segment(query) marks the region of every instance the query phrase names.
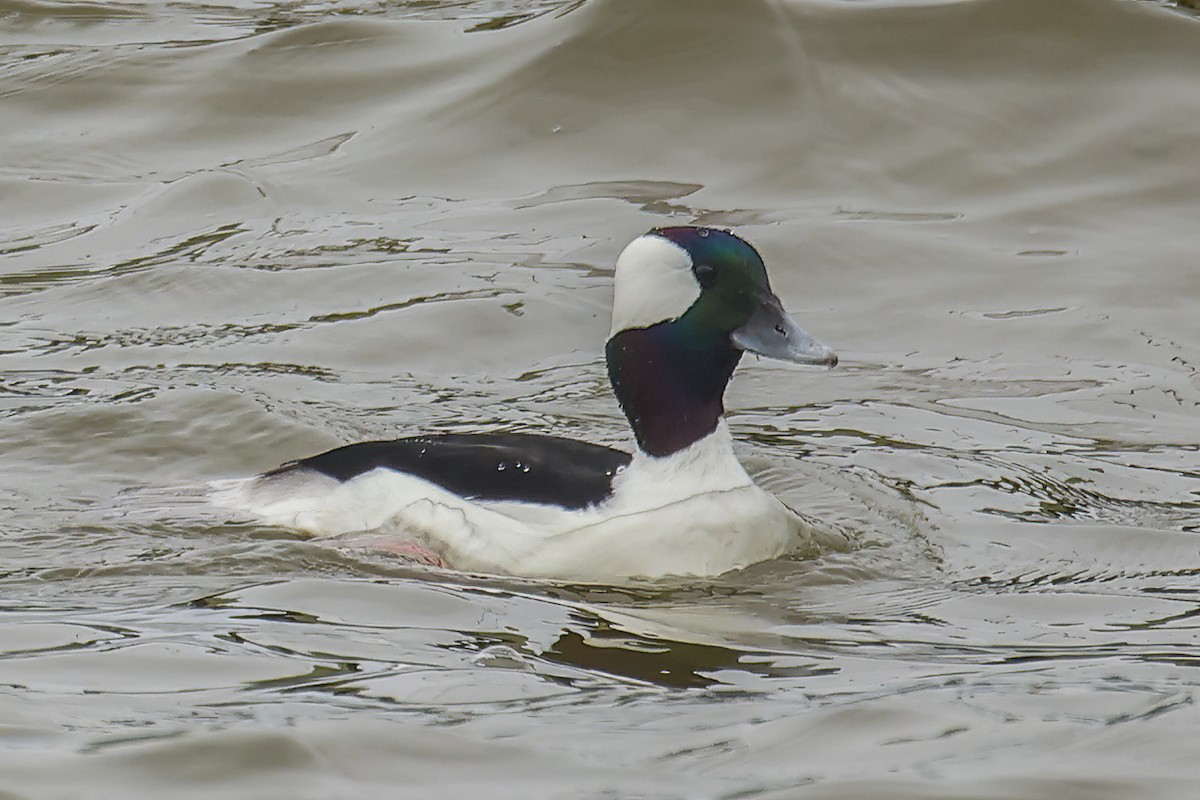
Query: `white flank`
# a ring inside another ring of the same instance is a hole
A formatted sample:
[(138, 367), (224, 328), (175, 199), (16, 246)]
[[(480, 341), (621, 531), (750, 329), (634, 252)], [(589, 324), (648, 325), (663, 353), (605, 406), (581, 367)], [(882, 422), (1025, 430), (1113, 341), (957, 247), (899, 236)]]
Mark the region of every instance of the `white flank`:
[(686, 312), (700, 295), (700, 288), (692, 272), (692, 259), (685, 249), (662, 237), (648, 234), (637, 238), (626, 247), (617, 259), (611, 335), (626, 329), (647, 327), (663, 321), (676, 319)]
[(344, 483), (307, 471), (251, 479), (219, 487), (214, 498), (219, 504), (247, 511), (265, 520), (319, 536), (335, 536), (370, 530), (379, 539), (414, 541), (460, 570), (544, 578), (599, 580), (676, 575), (711, 576), (781, 555), (803, 542), (813, 542), (817, 534), (777, 499), (753, 483), (733, 454), (728, 430), (722, 422), (714, 433), (682, 451), (660, 459), (639, 453), (616, 479), (612, 498), (582, 512), (514, 502), (486, 503), (469, 501), (416, 477), (379, 468)]

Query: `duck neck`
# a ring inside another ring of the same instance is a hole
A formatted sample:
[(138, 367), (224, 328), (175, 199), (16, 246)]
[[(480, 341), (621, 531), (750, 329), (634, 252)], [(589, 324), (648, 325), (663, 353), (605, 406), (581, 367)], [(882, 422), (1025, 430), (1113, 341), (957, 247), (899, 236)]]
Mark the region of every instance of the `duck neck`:
[(701, 335), (679, 320), (662, 322), (646, 328), (628, 329), (614, 334), (605, 345), (608, 372), (615, 394), (632, 428), (640, 449), (651, 456), (662, 457), (682, 450), (713, 432), (723, 416), (723, 392), (742, 354), (722, 334)]

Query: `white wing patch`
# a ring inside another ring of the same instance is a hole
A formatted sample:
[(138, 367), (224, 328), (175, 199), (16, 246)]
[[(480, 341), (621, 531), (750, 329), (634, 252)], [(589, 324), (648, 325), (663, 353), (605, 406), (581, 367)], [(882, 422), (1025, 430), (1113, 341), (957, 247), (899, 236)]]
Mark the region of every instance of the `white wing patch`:
[(686, 312), (700, 295), (700, 288), (692, 272), (692, 259), (684, 248), (660, 236), (648, 234), (637, 238), (626, 247), (617, 260), (611, 336), (626, 329), (647, 327), (663, 321), (676, 319)]

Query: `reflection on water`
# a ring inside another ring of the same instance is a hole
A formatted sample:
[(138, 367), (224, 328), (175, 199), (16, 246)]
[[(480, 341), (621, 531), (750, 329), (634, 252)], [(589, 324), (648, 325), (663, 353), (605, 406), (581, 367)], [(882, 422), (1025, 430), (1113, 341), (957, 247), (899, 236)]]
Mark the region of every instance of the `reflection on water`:
[(766, 677), (800, 679), (819, 673), (811, 669), (776, 666), (770, 659), (770, 654), (751, 653), (717, 645), (653, 638), (622, 630), (602, 618), (580, 619), (586, 626), (584, 631), (566, 630), (541, 657), (549, 661), (583, 669), (589, 672), (628, 678), (667, 688), (704, 688), (727, 683), (713, 675), (721, 671), (733, 671)]
[[(0, 448), (4, 456), (0, 692), (8, 749), (0, 753), (0, 795), (229, 797), (466, 796), (485, 784), (496, 797), (1190, 797), (1194, 794), (1195, 636), (1200, 610), (1200, 401), (1194, 236), (1198, 28), (1189, 5), (1101, 0), (926, 3), (621, 1), (104, 5), (0, 0)], [(614, 258), (629, 238), (657, 224), (734, 225), (763, 251), (784, 304), (845, 357), (832, 372), (745, 360), (726, 400), (741, 457), (759, 481), (809, 518), (853, 542), (849, 551), (798, 555), (705, 582), (574, 585), (453, 574), (224, 517), (207, 505), (200, 487), (348, 441), (432, 431), (549, 431), (622, 446), (628, 435), (602, 366)]]

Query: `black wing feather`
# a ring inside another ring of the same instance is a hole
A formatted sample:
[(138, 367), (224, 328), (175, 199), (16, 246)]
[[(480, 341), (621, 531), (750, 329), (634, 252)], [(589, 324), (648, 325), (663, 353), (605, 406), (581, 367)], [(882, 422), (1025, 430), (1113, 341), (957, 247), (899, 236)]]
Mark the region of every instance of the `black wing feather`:
[(282, 466), (268, 475), (307, 467), (342, 482), (380, 467), (415, 475), (469, 499), (497, 501), (510, 500), (580, 509), (601, 502), (611, 494), (613, 476), (632, 459), (627, 452), (576, 440), (531, 434), (498, 433), (490, 434), (445, 434), (352, 444)]

